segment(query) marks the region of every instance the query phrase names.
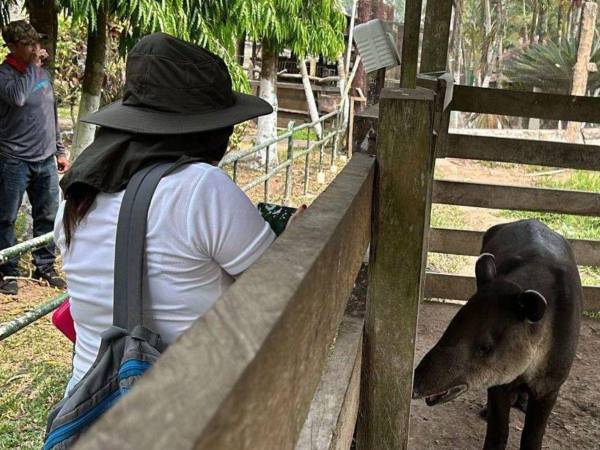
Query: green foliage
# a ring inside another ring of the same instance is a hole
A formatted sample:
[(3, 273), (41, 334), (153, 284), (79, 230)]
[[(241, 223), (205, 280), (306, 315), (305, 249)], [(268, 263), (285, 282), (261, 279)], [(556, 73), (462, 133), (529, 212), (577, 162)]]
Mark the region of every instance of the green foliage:
[[(600, 218), (596, 217), (589, 217), (548, 213), (509, 211), (504, 211), (503, 215), (514, 219), (535, 218), (543, 222), (556, 231), (568, 238), (575, 239), (600, 240)], [(554, 188), (574, 190), (579, 190), (600, 193), (600, 173), (587, 171), (575, 171), (565, 180), (558, 180), (548, 177), (537, 182), (540, 186)], [(585, 267), (580, 270), (583, 284), (600, 285), (600, 268)]]
[[(234, 59), (234, 29), (229, 25), (217, 22), (211, 19), (215, 14), (217, 6), (226, 8), (228, 2), (221, 0), (206, 1), (186, 0), (59, 0), (64, 12), (72, 19), (74, 24), (81, 24), (93, 30), (96, 25), (97, 14), (102, 6), (108, 9), (110, 20), (118, 34), (111, 44), (111, 50), (115, 49), (114, 42), (118, 43), (119, 54), (124, 58), (128, 50), (145, 34), (160, 31), (203, 45), (224, 59), (229, 68), (235, 90), (249, 91), (249, 84), (245, 73)], [(104, 88), (110, 90), (103, 101), (118, 97), (121, 86), (116, 78)], [(108, 59), (108, 73), (114, 73), (122, 68), (122, 64), (112, 51)]]
[(287, 48), (300, 57), (310, 54), (319, 54), (331, 59), (335, 58), (342, 52), (344, 45), (343, 33), (345, 20), (339, 0), (216, 0), (212, 2), (197, 2), (189, 0), (187, 7), (196, 21), (195, 25), (204, 21), (207, 26), (216, 31), (222, 42), (230, 42), (231, 37), (240, 37), (246, 35), (255, 41), (266, 41), (276, 50)]
[[(44, 435), (47, 416), (51, 407), (61, 399), (70, 373), (71, 345), (53, 326), (48, 318), (44, 318), (2, 342), (0, 348), (0, 449), (37, 449), (41, 448)], [(8, 315), (3, 314), (0, 318), (3, 321), (25, 311), (15, 310)], [(40, 299), (28, 300), (26, 307), (31, 307)]]
[(85, 57), (86, 33), (83, 25), (72, 25), (70, 20), (61, 18), (59, 25), (59, 36), (57, 40), (57, 49), (55, 59), (55, 65), (56, 69), (55, 74), (54, 85), (55, 93), (59, 106), (67, 106), (71, 108), (75, 106), (79, 99), (81, 81), (84, 71)]
[[(569, 94), (572, 85), (573, 69), (577, 59), (577, 41), (564, 39), (559, 46), (553, 40), (543, 44), (532, 45), (517, 52), (504, 73), (519, 88), (531, 91), (534, 86), (543, 91), (564, 94)], [(588, 80), (588, 89), (593, 92), (600, 87), (600, 72), (590, 72)], [(590, 62), (600, 65), (600, 47), (596, 38), (593, 44)]]

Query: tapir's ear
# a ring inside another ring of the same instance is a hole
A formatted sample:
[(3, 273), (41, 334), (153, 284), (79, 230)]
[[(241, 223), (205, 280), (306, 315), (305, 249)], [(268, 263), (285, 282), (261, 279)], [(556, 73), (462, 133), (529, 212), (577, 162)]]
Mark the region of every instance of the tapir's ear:
[(522, 292), (518, 298), (519, 307), (527, 320), (531, 322), (537, 322), (543, 318), (547, 307), (547, 302), (543, 295), (534, 290), (527, 290)]
[(486, 284), (492, 281), (496, 276), (496, 271), (495, 258), (493, 254), (489, 253), (482, 253), (477, 260), (475, 268), (477, 284), (478, 289), (482, 287)]

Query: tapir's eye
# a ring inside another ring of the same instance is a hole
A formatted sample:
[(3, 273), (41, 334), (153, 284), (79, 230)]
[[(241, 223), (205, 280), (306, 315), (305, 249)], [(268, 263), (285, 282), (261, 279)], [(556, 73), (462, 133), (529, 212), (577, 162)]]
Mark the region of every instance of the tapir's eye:
[(492, 353), (493, 348), (492, 344), (488, 343), (483, 343), (485, 344), (481, 344), (478, 349), (478, 352), (481, 357), (485, 357)]

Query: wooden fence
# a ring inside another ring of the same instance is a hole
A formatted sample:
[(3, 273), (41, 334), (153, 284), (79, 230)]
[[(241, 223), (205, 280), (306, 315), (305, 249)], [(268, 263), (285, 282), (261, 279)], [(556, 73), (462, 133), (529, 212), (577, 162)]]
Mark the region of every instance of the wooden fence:
[[(377, 159), (358, 152), (325, 192), (223, 296), (210, 311), (169, 348), (151, 372), (82, 439), (77, 449), (131, 448), (208, 449), (349, 449), (356, 423), (357, 449), (407, 449), (417, 317), (420, 300), (425, 297), (465, 299), (475, 292), (474, 278), (425, 272), (426, 251), (478, 255), (482, 231), (429, 229), (431, 203), (598, 215), (598, 194), (438, 181), (432, 179), (435, 157), (456, 156), (454, 145), (462, 136), (447, 135), (449, 114), (452, 109), (499, 111), (489, 106), (475, 108), (476, 101), (459, 100), (465, 95), (461, 86), (453, 87), (447, 75), (421, 76), (417, 89), (387, 89), (382, 92), (380, 105), (356, 116), (354, 148), (370, 149)], [(368, 297), (366, 319), (344, 316), (344, 310), (369, 242)], [(596, 147), (567, 144), (514, 141), (523, 152), (539, 144), (555, 155), (571, 152), (562, 167), (588, 168), (585, 155)], [(598, 242), (578, 240), (572, 242), (579, 264), (598, 264)], [(471, 145), (469, 158), (493, 160), (502, 148), (497, 142), (487, 146)], [(506, 107), (522, 115), (537, 114), (539, 104), (548, 100), (536, 93), (533, 103)], [(573, 118), (570, 104), (580, 99), (553, 99), (554, 105), (565, 105), (564, 114), (546, 112), (546, 117)], [(598, 287), (585, 287), (585, 307), (598, 309)], [(560, 165), (536, 155), (535, 164)], [(503, 159), (513, 162), (514, 147), (509, 146)], [(503, 91), (481, 93), (486, 98), (503, 97)], [(522, 97), (509, 93), (512, 102), (520, 102)], [(521, 154), (519, 162), (530, 162)]]
[[(436, 158), (455, 158), (556, 167), (583, 170), (600, 171), (600, 146), (593, 145), (457, 134), (448, 134), (447, 119), (451, 111), (507, 115), (558, 120), (572, 120), (584, 122), (600, 122), (600, 98), (582, 97), (459, 86), (453, 87), (450, 101), (447, 96), (448, 77), (433, 74), (419, 76), (418, 84), (437, 91), (438, 97), (445, 96), (446, 107), (438, 100), (436, 129), (438, 142), (435, 146)], [(431, 202), (441, 204), (498, 209), (553, 213), (600, 217), (600, 193), (590, 192), (441, 180), (433, 180)], [(433, 228), (429, 232), (428, 252), (474, 256), (479, 255), (484, 230), (475, 231)], [(442, 273), (427, 273), (424, 296), (431, 298), (466, 300), (475, 292), (475, 278)], [(355, 145), (374, 151), (380, 109), (377, 105), (359, 114), (355, 122)], [(600, 241), (572, 239), (571, 243), (578, 264), (584, 266), (600, 266)], [(585, 286), (584, 291), (584, 309), (596, 311), (600, 310), (600, 287)]]

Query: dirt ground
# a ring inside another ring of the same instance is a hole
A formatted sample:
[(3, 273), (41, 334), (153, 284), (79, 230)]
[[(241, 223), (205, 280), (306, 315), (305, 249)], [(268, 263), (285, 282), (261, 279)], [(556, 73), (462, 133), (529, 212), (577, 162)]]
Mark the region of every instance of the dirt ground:
[[(562, 388), (556, 405), (551, 415), (545, 436), (543, 448), (554, 450), (569, 450), (600, 449), (600, 354), (598, 350), (600, 342), (600, 321), (584, 318), (576, 358), (569, 378)], [(423, 400), (412, 401), (412, 409), (409, 448), (413, 450), (446, 449), (478, 449), (482, 448), (486, 424), (478, 415), (486, 400), (485, 391), (468, 393), (448, 403), (432, 407), (428, 407)], [(459, 307), (448, 304), (425, 303), (420, 310), (417, 345), (417, 362), (437, 341)], [(508, 449), (518, 449), (520, 436), (523, 425), (524, 414), (518, 410), (512, 409)]]

